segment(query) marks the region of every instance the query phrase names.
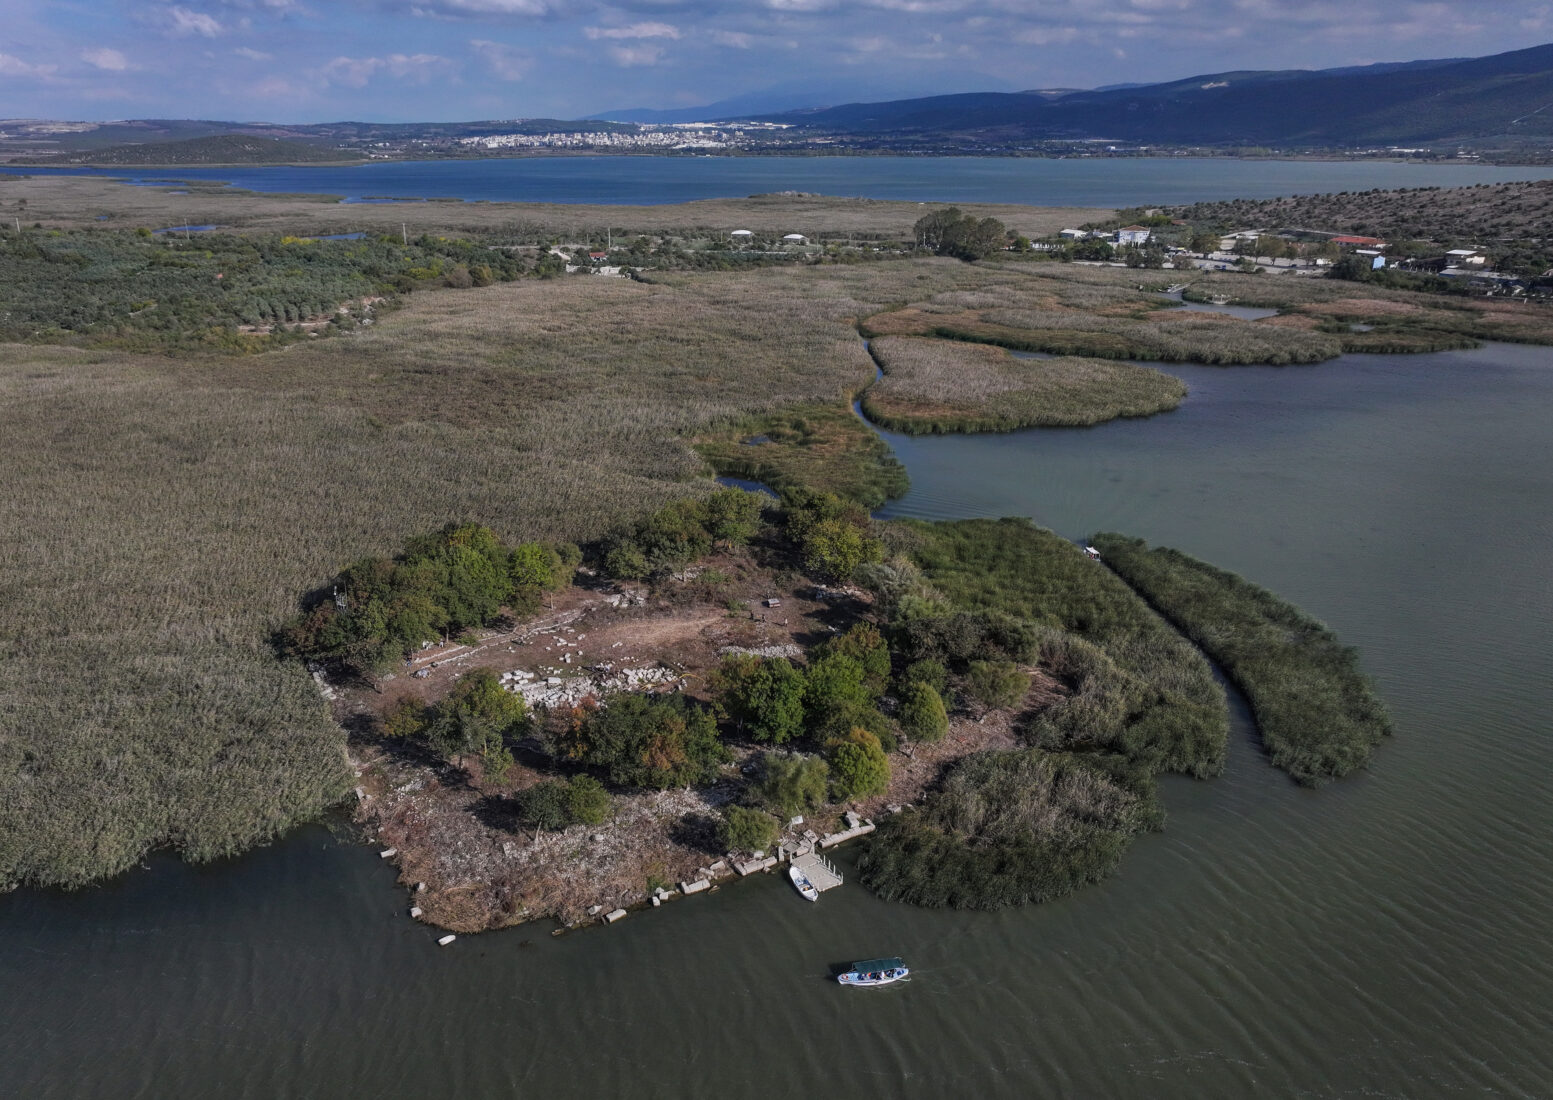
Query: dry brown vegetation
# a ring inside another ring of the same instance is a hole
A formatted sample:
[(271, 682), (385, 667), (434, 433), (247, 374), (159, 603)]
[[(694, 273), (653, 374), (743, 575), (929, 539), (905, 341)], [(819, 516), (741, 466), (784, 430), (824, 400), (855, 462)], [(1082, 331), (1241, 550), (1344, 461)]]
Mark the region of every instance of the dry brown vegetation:
[(1244, 321), (1224, 315), (1179, 312), (1157, 294), (1171, 279), (1167, 273), (1048, 264), (1022, 270), (1008, 265), (996, 269), (1009, 272), (1007, 280), (971, 291), (938, 293), (890, 314), (868, 318), (865, 329), (876, 335), (923, 335), (991, 344), (1016, 350), (1098, 358), (1218, 364), (1313, 363), (1336, 357), (1342, 349), (1338, 339), (1326, 334)]
[[(36, 176), (0, 180), (0, 215), (52, 226), (150, 227), (215, 224), (231, 228), (309, 235), (360, 231), (397, 234), (405, 224), (411, 234), (497, 234), (521, 244), (550, 238), (583, 239), (606, 232), (667, 234), (690, 237), (744, 227), (758, 233), (803, 232), (812, 239), (855, 238), (908, 241), (924, 207), (913, 202), (807, 195), (775, 195), (646, 206), (435, 201), (385, 204), (341, 204), (336, 196), (267, 194), (243, 191), (199, 181), (189, 184), (170, 182), (166, 188), (129, 186), (101, 178)], [(1033, 237), (1051, 235), (1065, 226), (1111, 217), (1109, 209), (1035, 207), (999, 204), (967, 204), (963, 210), (1002, 221), (1011, 231)], [(167, 169), (166, 176), (175, 180), (177, 169)]]
[(411, 533), (453, 520), (486, 523), (511, 540), (539, 537), (589, 538), (709, 483), (688, 438), (804, 404), (841, 403), (874, 374), (854, 319), (916, 296), (1007, 277), (949, 260), (829, 268), (675, 277), (654, 285), (586, 277), (414, 295), (406, 307), (372, 328), (255, 357), (173, 359), (35, 346), (0, 346), (0, 399), (7, 409), (7, 490), (0, 505), (0, 654), (9, 673), (0, 689), (0, 882), (80, 883), (129, 867), (147, 848), (168, 843), (197, 858), (237, 851), (315, 813), (349, 788), (340, 734), (303, 670), (276, 661), (265, 635), (294, 610), (296, 595), (357, 557), (388, 552)]
[(873, 340), (871, 348), (884, 376), (866, 391), (862, 406), (869, 418), (888, 428), (910, 432), (1004, 431), (1033, 426), (1085, 426), (1116, 418), (1146, 416), (1176, 408), (1187, 392), (1181, 380), (1148, 367), (1084, 358), (1021, 359), (1001, 348), (910, 337), (884, 337)]

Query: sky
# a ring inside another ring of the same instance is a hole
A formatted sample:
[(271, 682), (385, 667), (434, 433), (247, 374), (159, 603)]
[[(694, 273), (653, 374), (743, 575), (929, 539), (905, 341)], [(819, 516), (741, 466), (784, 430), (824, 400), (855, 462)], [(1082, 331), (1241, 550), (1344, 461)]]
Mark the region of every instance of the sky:
[(6, 0), (0, 27), (0, 117), (99, 120), (157, 117), (286, 122), (574, 118), (626, 107), (682, 108), (760, 92), (770, 108), (968, 91), (1095, 86), (1166, 80), (1230, 69), (1322, 68), (1375, 62), (1491, 54), (1553, 41), (1553, 0), (226, 0)]

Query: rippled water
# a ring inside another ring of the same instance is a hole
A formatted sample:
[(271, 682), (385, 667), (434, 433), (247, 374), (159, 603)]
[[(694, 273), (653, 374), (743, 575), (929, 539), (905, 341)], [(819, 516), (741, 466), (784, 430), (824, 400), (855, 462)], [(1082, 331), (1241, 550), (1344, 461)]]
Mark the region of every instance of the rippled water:
[[(167, 858), (106, 888), (66, 896), (23, 891), (0, 900), (0, 1023), (6, 1035), (0, 1095), (35, 1097), (751, 1096), (1534, 1097), (1553, 1095), (1553, 851), (1549, 548), (1553, 527), (1553, 377), (1548, 350), (1500, 346), (1424, 357), (1361, 357), (1300, 368), (1175, 368), (1193, 390), (1177, 413), (1094, 428), (973, 437), (892, 438), (915, 483), (892, 513), (933, 517), (1026, 513), (1070, 537), (1116, 528), (1186, 549), (1285, 593), (1357, 644), (1395, 712), (1397, 732), (1366, 775), (1317, 792), (1296, 789), (1264, 763), (1240, 714), (1227, 776), (1212, 782), (1167, 781), (1168, 831), (1138, 842), (1114, 880), (1057, 904), (995, 915), (924, 911), (881, 903), (852, 883), (810, 907), (772, 876), (559, 940), (537, 927), (460, 940), (447, 950), (408, 919), (390, 867), (315, 827), (227, 865), (193, 870)], [(842, 990), (826, 980), (828, 963), (898, 951), (914, 966), (914, 982), (878, 991)]]

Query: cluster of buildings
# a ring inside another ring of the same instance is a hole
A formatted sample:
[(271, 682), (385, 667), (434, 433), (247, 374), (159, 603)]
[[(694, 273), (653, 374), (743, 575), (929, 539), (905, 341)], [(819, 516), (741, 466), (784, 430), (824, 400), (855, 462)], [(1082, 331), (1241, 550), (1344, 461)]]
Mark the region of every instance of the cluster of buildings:
[(750, 130), (786, 129), (785, 125), (751, 123), (732, 128), (710, 123), (683, 123), (663, 126), (637, 126), (629, 130), (489, 134), (463, 138), (457, 142), (463, 146), (489, 150), (508, 149), (538, 149), (687, 150), (719, 150), (752, 144), (755, 139)]

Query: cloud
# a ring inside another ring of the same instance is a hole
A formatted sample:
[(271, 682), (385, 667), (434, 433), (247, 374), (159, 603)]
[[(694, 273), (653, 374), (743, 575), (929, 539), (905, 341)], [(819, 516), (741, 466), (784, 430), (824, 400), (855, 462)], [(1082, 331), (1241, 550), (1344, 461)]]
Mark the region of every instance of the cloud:
[(639, 45), (637, 46), (615, 46), (610, 48), (609, 53), (618, 65), (625, 67), (653, 66), (661, 61), (665, 52), (662, 47), (654, 45)]
[(533, 65), (533, 56), (506, 44), (484, 40), (471, 40), (469, 44), (472, 50), (498, 79), (505, 81), (517, 81), (523, 79)]
[(126, 72), (132, 67), (125, 54), (117, 50), (109, 48), (83, 49), (79, 55), (84, 62), (100, 70), (110, 72)]
[(565, 0), (415, 0), (407, 5), (392, 3), (386, 6), (402, 10), (407, 6), (410, 13), (415, 16), (469, 19), (513, 17), (535, 19), (566, 12)]
[(264, 61), (273, 60), (274, 55), (269, 53), (248, 47), (239, 47), (232, 50), (235, 54), (246, 59), (254, 61)]
[(713, 29), (708, 33), (714, 43), (725, 47), (741, 49), (749, 49), (753, 43), (753, 36), (747, 33)]
[(9, 54), (0, 53), (0, 76), (35, 77), (48, 77), (57, 71), (57, 66), (50, 64), (33, 64)]
[(215, 18), (207, 13), (179, 6), (167, 7), (161, 11), (164, 24), (175, 36), (200, 36), (212, 38), (224, 32), (226, 28)]
[(451, 69), (451, 64), (447, 58), (431, 54), (392, 54), (384, 57), (353, 58), (344, 56), (337, 57), (319, 69), (319, 74), (325, 82), (332, 85), (361, 88), (381, 72), (399, 80), (423, 85), (438, 75)]
[(584, 28), (584, 35), (591, 40), (605, 39), (622, 40), (665, 38), (678, 40), (681, 36), (678, 28), (670, 24), (658, 22), (643, 22), (625, 26), (611, 27), (588, 26)]

